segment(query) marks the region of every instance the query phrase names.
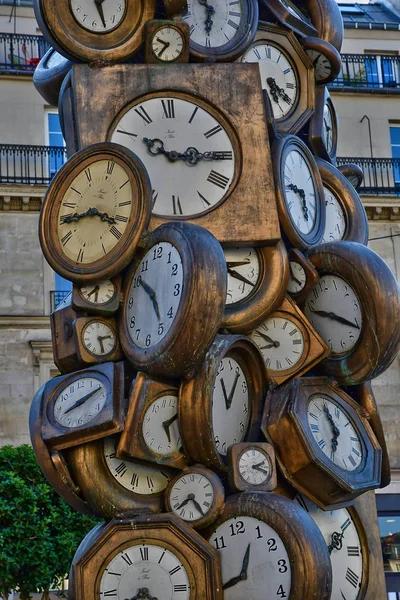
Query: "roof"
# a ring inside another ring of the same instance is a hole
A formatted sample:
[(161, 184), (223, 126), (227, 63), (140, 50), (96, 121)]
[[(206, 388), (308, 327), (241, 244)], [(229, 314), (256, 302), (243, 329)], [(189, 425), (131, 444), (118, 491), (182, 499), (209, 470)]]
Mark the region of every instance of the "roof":
[(344, 28), (351, 28), (374, 29), (381, 29), (400, 30), (400, 15), (397, 14), (382, 3), (361, 4), (356, 2), (345, 2), (338, 4), (340, 10), (343, 18)]

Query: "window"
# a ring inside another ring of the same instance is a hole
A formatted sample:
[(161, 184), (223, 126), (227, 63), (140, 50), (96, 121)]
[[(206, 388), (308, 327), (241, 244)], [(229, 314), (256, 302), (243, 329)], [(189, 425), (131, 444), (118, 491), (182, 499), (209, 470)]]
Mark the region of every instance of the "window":
[(51, 303), (51, 310), (53, 311), (64, 299), (72, 290), (72, 283), (59, 275), (55, 272), (55, 289), (52, 294)]
[[(49, 151), (48, 160), (49, 175), (52, 176), (58, 171), (65, 161), (64, 150), (65, 144), (57, 111), (46, 111), (45, 118), (45, 124), (47, 145), (51, 147)], [(62, 150), (58, 150), (57, 148), (62, 148)]]
[(396, 189), (398, 186), (398, 191), (400, 194), (400, 124), (398, 125), (390, 125), (390, 138), (392, 157), (394, 159), (393, 164), (393, 176)]

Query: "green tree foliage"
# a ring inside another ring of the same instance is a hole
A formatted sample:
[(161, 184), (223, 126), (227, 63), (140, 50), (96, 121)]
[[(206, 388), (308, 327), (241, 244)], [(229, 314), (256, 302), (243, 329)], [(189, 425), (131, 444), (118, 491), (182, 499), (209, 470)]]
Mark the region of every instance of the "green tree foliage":
[(6, 600), (13, 589), (19, 591), (22, 600), (29, 600), (31, 593), (36, 592), (42, 593), (42, 600), (47, 600), (50, 586), (60, 583), (68, 572), (72, 559), (77, 547), (89, 530), (93, 528), (97, 521), (75, 511), (59, 497), (45, 479), (38, 465), (31, 446), (23, 445), (19, 447), (5, 446), (0, 449), (0, 597)]

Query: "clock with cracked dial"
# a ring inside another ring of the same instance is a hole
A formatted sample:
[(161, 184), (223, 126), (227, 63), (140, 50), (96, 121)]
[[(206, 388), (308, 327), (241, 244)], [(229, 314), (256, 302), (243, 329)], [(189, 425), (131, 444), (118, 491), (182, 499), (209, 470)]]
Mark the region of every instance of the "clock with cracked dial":
[(107, 33), (118, 27), (124, 18), (126, 10), (126, 0), (98, 0), (94, 2), (91, 0), (70, 0), (72, 13), (77, 22), (85, 29), (91, 32), (98, 33)]
[(307, 297), (304, 308), (304, 314), (329, 347), (332, 353), (338, 355), (348, 352), (356, 346), (362, 331), (362, 314), (359, 299), (350, 285), (343, 279), (335, 275), (326, 275), (319, 280)]
[(365, 563), (366, 559), (363, 542), (365, 536), (356, 512), (354, 508), (347, 509), (345, 508), (332, 511), (324, 511), (305, 496), (298, 494), (294, 499), (313, 519), (319, 528), (326, 542), (330, 556), (333, 576), (331, 600), (358, 600), (363, 597), (363, 584)]
[(289, 261), (289, 271), (290, 269), (289, 279), (287, 287), (287, 291), (291, 294), (296, 294), (302, 291), (305, 287), (307, 280), (307, 276), (304, 267), (299, 263), (295, 261)]
[(324, 194), (326, 209), (326, 217), (325, 228), (322, 240), (323, 243), (334, 241), (339, 241), (343, 239), (346, 233), (346, 218), (342, 206), (335, 195), (328, 187), (324, 186)]
[(81, 335), (83, 347), (91, 354), (95, 356), (103, 357), (113, 352), (117, 345), (117, 336), (114, 330), (106, 321), (96, 320), (91, 320), (83, 329)]
[(307, 416), (308, 424), (314, 439), (318, 446), (327, 457), (337, 466), (346, 471), (354, 471), (360, 466), (363, 460), (363, 452), (361, 442), (355, 426), (341, 407), (327, 397), (315, 395), (312, 396), (307, 409)]
[(228, 196), (236, 183), (239, 160), (235, 134), (231, 126), (210, 106), (191, 97), (178, 97), (158, 94), (152, 97), (147, 96), (129, 107), (115, 125), (110, 140), (128, 146), (143, 162), (149, 174), (153, 190), (153, 214), (176, 219), (183, 219), (209, 212)]
[(178, 421), (178, 397), (174, 395), (165, 395), (158, 398), (150, 404), (145, 413), (143, 418), (142, 429), (142, 433), (145, 444), (153, 453), (161, 455), (169, 455), (179, 450), (182, 445)]
[(80, 427), (88, 423), (96, 417), (103, 409), (107, 400), (107, 391), (105, 385), (101, 380), (94, 377), (82, 377), (82, 378), (67, 385), (58, 395), (54, 400), (53, 411), (54, 418), (56, 422), (64, 427), (69, 428)]
[(225, 248), (224, 252), (227, 264), (228, 281), (226, 305), (241, 303), (256, 291), (260, 276), (260, 260), (256, 249), (250, 248)]
[(251, 338), (258, 346), (263, 356), (267, 369), (278, 372), (293, 368), (303, 357), (305, 349), (305, 342), (304, 335), (297, 322), (285, 317), (273, 316), (255, 329), (251, 334)]

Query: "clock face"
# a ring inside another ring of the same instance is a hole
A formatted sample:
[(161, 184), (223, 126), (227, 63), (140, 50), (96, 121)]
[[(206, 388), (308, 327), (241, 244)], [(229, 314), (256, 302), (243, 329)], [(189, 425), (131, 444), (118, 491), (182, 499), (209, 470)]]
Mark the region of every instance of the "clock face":
[(217, 371), (214, 388), (212, 402), (212, 422), (214, 441), (219, 454), (226, 456), (228, 447), (233, 444), (241, 442), (244, 438), (247, 432), (250, 416), (250, 401), (247, 381), (243, 369), (235, 359), (225, 356), (221, 361)]
[(271, 464), (268, 456), (258, 448), (254, 447), (245, 450), (240, 456), (238, 462), (238, 469), (241, 476), (246, 482), (254, 486), (263, 484), (267, 482), (271, 475)]
[(57, 423), (67, 428), (73, 428), (80, 427), (88, 423), (100, 413), (106, 403), (107, 397), (107, 391), (105, 385), (101, 380), (94, 377), (84, 377), (71, 383), (60, 392), (54, 403), (53, 414)]
[(326, 220), (324, 234), (322, 239), (322, 243), (339, 240), (342, 240), (346, 232), (346, 221), (343, 209), (336, 197), (330, 189), (324, 186), (324, 196), (326, 208)]
[(172, 511), (179, 517), (185, 521), (192, 522), (203, 518), (212, 508), (215, 496), (213, 485), (203, 473), (191, 472), (193, 473), (183, 473), (181, 477), (174, 483), (169, 492), (169, 501)]
[(152, 38), (151, 47), (154, 54), (160, 61), (170, 62), (175, 60), (181, 56), (184, 46), (184, 40), (181, 32), (174, 27), (166, 26), (156, 30)]
[(224, 249), (225, 259), (226, 257), (228, 275), (227, 284), (227, 295), (226, 304), (229, 305), (242, 302), (250, 296), (255, 291), (260, 275), (260, 264), (259, 257), (256, 250), (251, 248), (237, 248), (235, 249)]
[(140, 495), (160, 494), (167, 486), (171, 477), (169, 472), (166, 468), (160, 469), (154, 468), (125, 459), (123, 460), (116, 458), (115, 450), (116, 442), (114, 438), (110, 437), (104, 439), (104, 455), (106, 464), (110, 472), (120, 485), (133, 492)]
[(306, 49), (306, 52), (310, 59), (313, 64), (314, 68), (315, 77), (317, 81), (322, 81), (328, 78), (331, 74), (332, 69), (330, 61), (322, 54), (316, 50)]
[(294, 498), (311, 516), (321, 531), (329, 550), (333, 576), (331, 600), (355, 600), (359, 598), (363, 574), (363, 549), (359, 533), (352, 512), (344, 508), (332, 511), (323, 511), (307, 498), (299, 494)]
[(279, 317), (272, 317), (263, 323), (251, 333), (251, 338), (258, 346), (263, 356), (267, 369), (274, 371), (283, 371), (293, 367), (297, 364), (302, 357), (304, 352), (304, 338), (301, 331), (294, 321), (287, 318)]
[(145, 255), (136, 270), (126, 299), (127, 305), (126, 316), (129, 335), (134, 345), (140, 348), (150, 348), (158, 344), (166, 335), (175, 321), (181, 299), (183, 286), (183, 270), (181, 257), (175, 246), (167, 242), (160, 242), (152, 247)]
[(124, 18), (126, 7), (126, 0), (94, 0), (70, 0), (71, 4), (72, 12), (77, 22), (84, 28), (91, 32), (98, 33), (107, 33), (119, 26)]
[(334, 120), (332, 112), (328, 103), (324, 104), (323, 117), (323, 137), (325, 144), (326, 149), (328, 154), (331, 154), (334, 148)]
[(102, 321), (91, 321), (85, 327), (82, 332), (83, 345), (88, 352), (95, 356), (104, 356), (111, 353), (116, 348), (117, 340), (114, 330), (106, 323)]
[(289, 266), (290, 274), (287, 288), (288, 292), (292, 294), (296, 294), (303, 290), (306, 284), (307, 279), (305, 270), (301, 264), (295, 261), (290, 261)]
[(295, 227), (301, 234), (309, 234), (315, 226), (317, 205), (316, 191), (313, 174), (307, 159), (296, 149), (291, 149), (285, 156), (283, 169), (284, 179), (284, 198), (286, 202), (288, 212)]
[(157, 454), (163, 455), (167, 455), (177, 451), (182, 445), (178, 422), (178, 398), (173, 395), (165, 395), (155, 400), (147, 409), (144, 416), (142, 427), (143, 438), (148, 448)]
[(277, 120), (285, 118), (292, 110), (295, 106), (297, 102), (298, 88), (296, 69), (288, 54), (279, 47), (274, 46), (269, 42), (260, 41), (253, 44), (242, 57), (242, 62), (257, 62), (260, 68), (260, 72), (263, 89), (267, 91), (271, 102), (274, 118)]
[(330, 348), (333, 354), (340, 354), (352, 350), (356, 345), (361, 334), (362, 326), (362, 315), (359, 300), (354, 291), (348, 283), (335, 275), (326, 275), (316, 284), (306, 300), (304, 313), (312, 325)]
[(99, 305), (106, 304), (112, 300), (115, 296), (117, 290), (115, 286), (111, 280), (105, 280), (98, 283), (80, 287), (80, 294), (84, 300), (91, 304), (95, 305)]
[(128, 109), (116, 125), (110, 140), (126, 146), (142, 160), (148, 172), (153, 190), (153, 213), (165, 217), (186, 217), (203, 213), (211, 209), (223, 199), (230, 192), (234, 182), (236, 159), (232, 140), (234, 135), (233, 131), (228, 132), (223, 122), (219, 120), (208, 110), (190, 100), (169, 96), (162, 97), (158, 96), (140, 102)]
[(224, 600), (252, 600), (289, 598), (291, 585), (291, 570), (290, 561), (285, 547), (281, 539), (275, 530), (265, 522), (253, 517), (242, 516), (229, 519), (216, 528), (209, 540), (219, 553), (221, 563), (224, 594)]
[(130, 178), (126, 170), (119, 164), (111, 160), (98, 160), (81, 170), (68, 187), (61, 201), (57, 221), (57, 230), (58, 238), (63, 254), (77, 265), (88, 265), (103, 258), (115, 248), (129, 226), (134, 202)]
[(363, 459), (363, 454), (360, 439), (352, 423), (346, 413), (335, 403), (325, 397), (314, 395), (308, 405), (307, 414), (308, 422), (312, 435), (319, 447), (324, 453), (334, 464), (347, 471), (353, 471), (359, 467)]
[(237, 0), (233, 2), (229, 0), (218, 0), (218, 2), (209, 3), (196, 0), (188, 0), (188, 12), (183, 16), (183, 20), (189, 25), (191, 41), (206, 48), (217, 48), (223, 46), (232, 40), (236, 36), (244, 18), (243, 0)]
[(113, 557), (107, 564), (100, 581), (99, 592), (101, 598), (112, 597), (121, 600), (140, 598), (148, 599), (155, 598), (167, 598), (171, 600), (189, 600), (191, 594), (188, 574), (179, 555), (174, 553), (171, 549), (158, 544), (143, 543), (135, 545), (126, 546)]

